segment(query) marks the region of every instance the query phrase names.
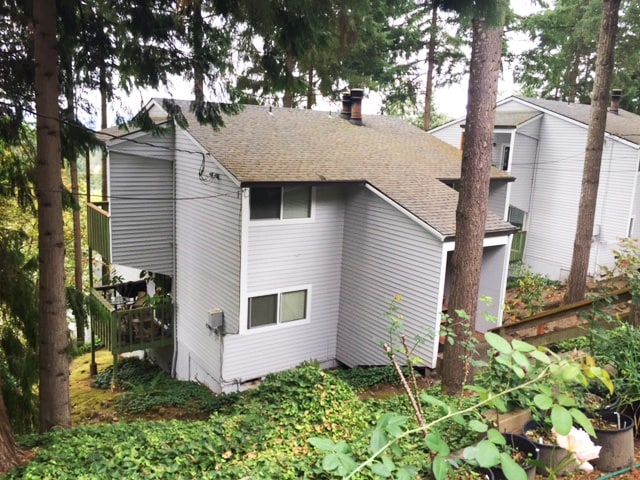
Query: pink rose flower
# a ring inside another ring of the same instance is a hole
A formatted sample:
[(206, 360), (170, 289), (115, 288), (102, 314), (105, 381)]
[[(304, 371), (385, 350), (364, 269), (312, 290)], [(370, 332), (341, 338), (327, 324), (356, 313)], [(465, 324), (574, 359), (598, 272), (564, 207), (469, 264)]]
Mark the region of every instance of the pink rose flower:
[(552, 429), (558, 446), (565, 449), (574, 455), (576, 461), (579, 465), (579, 469), (586, 471), (592, 471), (594, 467), (588, 462), (599, 457), (601, 446), (596, 446), (591, 439), (588, 433), (584, 430), (573, 427), (568, 435), (560, 435)]

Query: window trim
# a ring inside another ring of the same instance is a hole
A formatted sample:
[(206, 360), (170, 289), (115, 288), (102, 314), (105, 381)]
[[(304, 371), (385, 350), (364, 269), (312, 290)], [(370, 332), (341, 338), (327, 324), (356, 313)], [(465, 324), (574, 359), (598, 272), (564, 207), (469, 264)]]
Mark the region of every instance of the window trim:
[[(244, 320), (244, 333), (251, 334), (258, 332), (262, 332), (292, 327), (310, 323), (311, 299), (311, 285), (304, 285), (294, 286), (283, 288), (258, 291), (252, 292), (246, 296), (244, 301), (246, 306), (246, 314)], [(276, 310), (276, 323), (253, 327), (249, 326), (250, 316), (250, 312), (249, 303), (252, 298), (259, 297), (269, 295), (277, 295)], [(281, 322), (280, 318), (281, 314), (281, 304), (282, 294), (296, 292), (306, 290), (305, 318), (297, 320), (293, 320), (286, 322)]]
[(284, 185), (277, 187), (270, 187), (272, 188), (280, 188), (280, 209), (279, 218), (273, 218), (255, 219), (251, 218), (251, 191), (255, 188), (271, 188), (269, 187), (263, 187), (257, 186), (253, 187), (249, 187), (249, 199), (248, 203), (249, 211), (249, 222), (253, 224), (269, 225), (270, 224), (305, 223), (314, 221), (315, 213), (316, 187), (309, 185), (310, 194), (309, 215), (308, 217), (293, 218), (283, 218), (284, 212), (284, 191), (287, 186), (293, 187), (298, 186), (305, 186), (295, 184), (293, 185)]

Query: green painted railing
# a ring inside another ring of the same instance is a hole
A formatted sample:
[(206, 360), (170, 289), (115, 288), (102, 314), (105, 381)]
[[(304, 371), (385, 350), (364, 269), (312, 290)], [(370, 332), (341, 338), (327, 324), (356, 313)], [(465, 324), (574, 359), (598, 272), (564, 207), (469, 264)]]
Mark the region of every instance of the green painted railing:
[(522, 260), (524, 256), (524, 249), (526, 241), (526, 231), (519, 231), (514, 234), (511, 247), (510, 258), (510, 263), (517, 262)]
[(108, 211), (108, 203), (104, 202), (100, 203), (88, 203), (87, 208), (87, 221), (88, 243), (90, 248), (101, 254), (103, 260), (107, 263), (111, 262), (110, 253), (111, 255), (110, 232), (110, 215)]

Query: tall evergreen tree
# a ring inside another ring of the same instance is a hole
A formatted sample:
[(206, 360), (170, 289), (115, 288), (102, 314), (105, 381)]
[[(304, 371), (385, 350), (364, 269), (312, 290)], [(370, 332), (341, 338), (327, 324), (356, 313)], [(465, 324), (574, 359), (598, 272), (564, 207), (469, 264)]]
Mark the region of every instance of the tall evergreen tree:
[[(464, 381), (469, 379), (469, 372), (465, 372), (465, 348), (475, 327), (475, 319), (478, 302), (480, 275), (484, 250), (483, 246), (487, 214), (495, 111), (502, 45), (503, 25), (508, 3), (500, 0), (482, 1), (463, 1), (453, 0), (453, 6), (459, 11), (471, 9), (473, 16), (473, 34), (466, 123), (458, 201), (456, 212), (456, 243), (452, 258), (451, 288), (448, 304), (453, 323), (454, 343), (445, 342), (442, 369), (442, 389), (449, 394), (461, 394)], [(468, 318), (459, 313), (466, 312)]]
[(40, 431), (45, 432), (55, 427), (71, 427), (71, 406), (69, 396), (69, 364), (64, 275), (64, 244), (62, 210), (62, 169), (59, 108), (58, 55), (56, 35), (57, 19), (56, 3), (45, 0), (33, 0), (34, 46), (34, 87), (35, 92), (37, 149), (36, 180), (36, 193), (38, 204), (39, 287), (40, 391)]
[(583, 299), (586, 287), (586, 282), (596, 208), (605, 130), (610, 96), (609, 92), (614, 65), (614, 50), (618, 25), (619, 11), (621, 0), (604, 0), (602, 20), (598, 44), (596, 70), (592, 98), (583, 171), (581, 192), (571, 268), (567, 284), (566, 302), (572, 303)]

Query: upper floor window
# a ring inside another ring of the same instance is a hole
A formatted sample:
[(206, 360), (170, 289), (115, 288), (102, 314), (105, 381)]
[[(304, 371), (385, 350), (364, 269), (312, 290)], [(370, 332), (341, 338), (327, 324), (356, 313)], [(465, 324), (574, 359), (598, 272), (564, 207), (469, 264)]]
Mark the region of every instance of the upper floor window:
[(524, 229), (526, 216), (526, 212), (510, 204), (508, 214), (508, 222), (522, 230)]
[(500, 150), (498, 158), (494, 159), (493, 166), (504, 171), (510, 170), (509, 169), (510, 146), (507, 144), (502, 144)]
[(250, 189), (250, 220), (276, 219), (288, 219), (309, 218), (311, 215), (311, 192), (312, 190), (310, 186), (287, 186), (283, 187), (254, 187)]

